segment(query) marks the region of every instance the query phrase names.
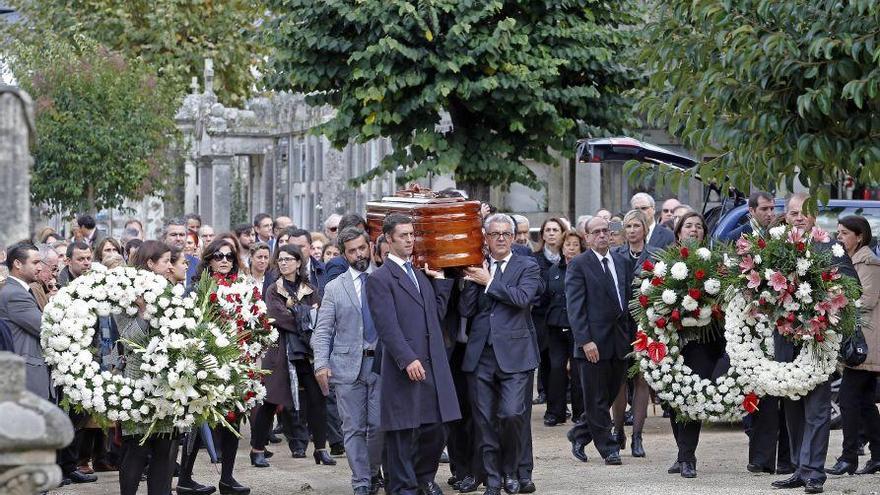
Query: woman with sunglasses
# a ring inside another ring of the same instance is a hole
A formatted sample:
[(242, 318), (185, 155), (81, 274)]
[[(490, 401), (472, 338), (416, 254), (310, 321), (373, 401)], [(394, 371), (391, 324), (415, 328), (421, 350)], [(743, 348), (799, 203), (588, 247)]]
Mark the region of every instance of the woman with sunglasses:
[[(729, 366), (724, 358), (726, 343), (721, 326), (715, 320), (706, 328), (692, 332), (698, 336), (688, 341), (682, 340), (681, 354), (686, 365), (701, 378), (712, 380), (724, 373)], [(682, 477), (693, 478), (697, 476), (695, 451), (698, 445), (701, 428), (701, 421), (687, 420), (678, 423), (674, 414), (670, 414), (672, 429), (678, 448), (678, 459), (667, 471), (671, 474), (679, 473)], [(698, 212), (688, 212), (675, 224), (674, 235), (678, 246), (705, 247), (705, 237), (708, 230), (704, 219)]]
[[(177, 452), (179, 432), (175, 429), (155, 432), (142, 446), (141, 442), (147, 428), (135, 428), (130, 430), (122, 429), (122, 456), (119, 468), (119, 485), (121, 495), (135, 495), (148, 462), (147, 485), (148, 495), (168, 495), (171, 491), (171, 485)], [(160, 241), (146, 241), (132, 259), (131, 266), (166, 277), (171, 266), (170, 257), (170, 248)], [(125, 312), (114, 316), (119, 332), (120, 341), (137, 340), (146, 336), (149, 330), (149, 324), (139, 315), (130, 318)], [(137, 379), (142, 375), (140, 354), (127, 352), (124, 359), (125, 365), (122, 372), (126, 378)], [(117, 353), (119, 346), (114, 346), (114, 360), (118, 363), (122, 362)]]
[[(313, 353), (310, 342), (312, 328), (311, 313), (319, 306), (320, 300), (317, 289), (309, 283), (302, 251), (297, 245), (287, 244), (276, 249), (275, 260), (280, 276), (268, 289), (265, 298), (268, 315), (279, 332), (278, 345), (267, 352), (262, 361), (263, 368), (272, 371), (264, 380), (267, 392), (264, 402), (254, 413), (252, 423), (252, 437), (251, 464), (257, 467), (268, 467), (265, 448), (272, 429), (273, 414), (280, 406), (290, 411), (295, 410), (291, 387), (290, 369), (294, 370), (298, 381), (300, 415), (306, 417), (315, 447), (313, 456), (316, 464), (335, 465), (336, 461), (327, 452), (327, 410), (326, 399), (315, 377), (312, 363)], [(288, 422), (292, 416), (288, 414), (278, 414), (279, 420)], [(284, 425), (287, 431), (292, 431), (293, 424)]]
[[(202, 277), (206, 276), (221, 280), (231, 281), (240, 275), (241, 265), (237, 243), (227, 235), (221, 235), (204, 248), (197, 272), (192, 281), (192, 286), (197, 286)], [(229, 494), (250, 494), (250, 488), (242, 485), (233, 477), (235, 462), (235, 455), (238, 449), (239, 435), (221, 426), (216, 429), (220, 439), (221, 457), (221, 475), (219, 483), (219, 492), (224, 495)], [(214, 492), (214, 487), (202, 485), (192, 479), (193, 466), (201, 444), (201, 436), (196, 432), (192, 432), (193, 438), (189, 439), (183, 456), (178, 483), (176, 490), (178, 495), (195, 494), (204, 495)], [(230, 422), (236, 430), (240, 429), (240, 417)]]

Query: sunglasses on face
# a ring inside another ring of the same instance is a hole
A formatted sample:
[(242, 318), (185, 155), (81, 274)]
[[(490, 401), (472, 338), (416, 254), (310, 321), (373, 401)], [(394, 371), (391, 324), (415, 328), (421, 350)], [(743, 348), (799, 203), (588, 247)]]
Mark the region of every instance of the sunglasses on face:
[(223, 253), (217, 252), (212, 255), (212, 259), (216, 261), (221, 261), (225, 259), (226, 260), (231, 262), (235, 260), (235, 255), (232, 253)]
[(328, 231), (329, 230), (331, 232), (337, 232), (338, 228), (339, 227), (329, 227)]

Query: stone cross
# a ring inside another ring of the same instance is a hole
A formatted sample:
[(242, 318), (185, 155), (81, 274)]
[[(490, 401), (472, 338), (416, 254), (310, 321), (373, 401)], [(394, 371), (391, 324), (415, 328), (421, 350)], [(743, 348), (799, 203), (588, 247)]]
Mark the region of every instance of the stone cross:
[(0, 493), (7, 495), (32, 495), (58, 486), (61, 480), (61, 469), (56, 463), (56, 450), (70, 444), (73, 439), (74, 431), (68, 415), (49, 401), (25, 390), (25, 360), (9, 352), (0, 352), (0, 438)]
[(16, 87), (0, 85), (0, 191), (4, 191), (0, 198), (0, 210), (3, 214), (0, 218), (0, 240), (10, 244), (30, 237), (30, 194), (29, 185), (30, 171), (33, 161), (30, 150), (34, 140), (34, 118), (32, 101), (28, 94)]

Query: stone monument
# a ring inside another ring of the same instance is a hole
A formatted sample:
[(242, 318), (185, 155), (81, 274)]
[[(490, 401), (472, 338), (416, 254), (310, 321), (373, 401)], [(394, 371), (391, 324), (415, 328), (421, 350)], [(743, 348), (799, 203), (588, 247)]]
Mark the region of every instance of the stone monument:
[(34, 139), (34, 119), (33, 108), (30, 95), (16, 87), (0, 85), (0, 192), (0, 211), (4, 212), (0, 220), (0, 240), (9, 245), (30, 236), (30, 195), (29, 186), (30, 170), (33, 160), (30, 154), (30, 148)]
[(25, 361), (20, 357), (8, 352), (0, 352), (0, 439), (0, 493), (7, 495), (32, 495), (58, 486), (61, 480), (61, 469), (56, 463), (56, 450), (69, 444), (73, 439), (74, 431), (67, 414), (53, 404), (25, 389)]

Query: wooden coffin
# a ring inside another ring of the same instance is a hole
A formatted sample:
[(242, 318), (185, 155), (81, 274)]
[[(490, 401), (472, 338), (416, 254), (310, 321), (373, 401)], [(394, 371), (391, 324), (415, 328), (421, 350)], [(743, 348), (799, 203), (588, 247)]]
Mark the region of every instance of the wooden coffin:
[(483, 240), (479, 201), (468, 201), (462, 198), (451, 198), (435, 197), (432, 193), (401, 191), (394, 196), (384, 197), (382, 201), (368, 202), (366, 206), (368, 228), (373, 241), (382, 233), (382, 224), (386, 215), (393, 213), (401, 213), (411, 216), (414, 220), (415, 242), (413, 257), (414, 264), (419, 267), (427, 263), (431, 269), (461, 267), (481, 265), (484, 259), (483, 250)]

